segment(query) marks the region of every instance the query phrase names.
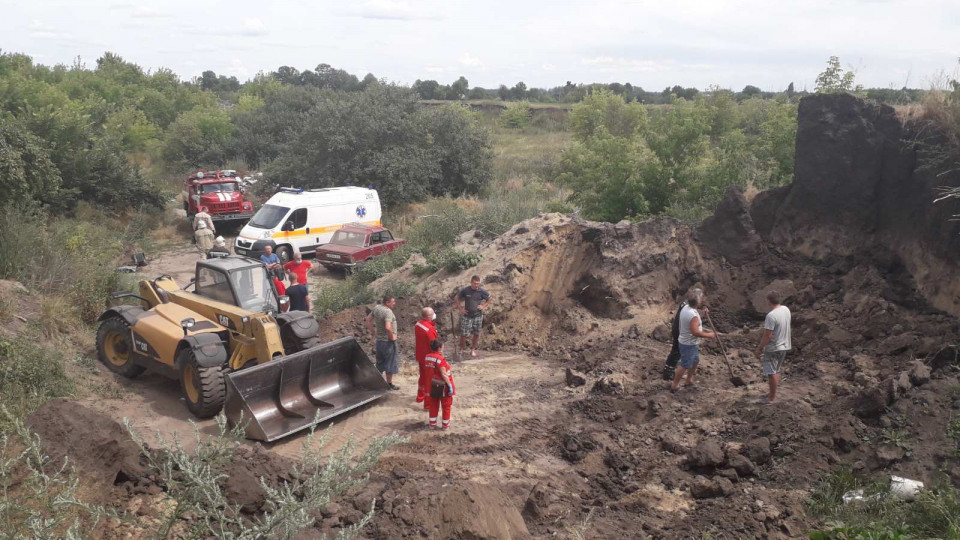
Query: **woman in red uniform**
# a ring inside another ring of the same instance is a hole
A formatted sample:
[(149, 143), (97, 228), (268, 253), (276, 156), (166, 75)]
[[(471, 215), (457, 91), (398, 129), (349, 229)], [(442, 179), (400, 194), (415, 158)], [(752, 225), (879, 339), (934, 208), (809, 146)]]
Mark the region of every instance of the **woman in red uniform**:
[(442, 354), (443, 348), (443, 342), (436, 338), (430, 344), (432, 352), (426, 355), (425, 364), (433, 369), (429, 401), (429, 426), (436, 426), (439, 412), (442, 406), (442, 428), (447, 429), (450, 423), (452, 403), (455, 392), (455, 386), (450, 365)]

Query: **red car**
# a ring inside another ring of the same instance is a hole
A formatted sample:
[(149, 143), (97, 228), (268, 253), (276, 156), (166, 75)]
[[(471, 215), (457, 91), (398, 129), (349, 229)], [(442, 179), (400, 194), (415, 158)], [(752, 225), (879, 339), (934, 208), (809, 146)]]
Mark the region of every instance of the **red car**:
[(356, 224), (345, 226), (335, 232), (330, 242), (317, 248), (315, 260), (319, 262), (329, 269), (340, 268), (350, 271), (357, 266), (370, 259), (393, 251), (407, 241), (394, 238), (389, 230), (381, 226)]

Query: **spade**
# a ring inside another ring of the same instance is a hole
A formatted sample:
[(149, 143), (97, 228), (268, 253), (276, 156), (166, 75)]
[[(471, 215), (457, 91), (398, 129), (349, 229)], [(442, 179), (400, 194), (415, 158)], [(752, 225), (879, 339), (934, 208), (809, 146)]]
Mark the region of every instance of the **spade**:
[(737, 387), (741, 387), (747, 384), (742, 377), (734, 374), (727, 355), (725, 347), (719, 337), (719, 333), (717, 332), (717, 328), (712, 321), (712, 320), (708, 311), (707, 316), (708, 322), (715, 332), (715, 336), (723, 356), (725, 365), (728, 369), (730, 377), (729, 379), (732, 384)]

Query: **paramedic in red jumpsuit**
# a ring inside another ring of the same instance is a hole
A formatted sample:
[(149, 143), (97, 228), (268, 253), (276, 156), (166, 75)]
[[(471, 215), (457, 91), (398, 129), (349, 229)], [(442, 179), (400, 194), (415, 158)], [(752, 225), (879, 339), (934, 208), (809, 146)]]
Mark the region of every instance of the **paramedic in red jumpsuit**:
[(421, 313), (421, 317), (415, 325), (415, 355), (419, 368), (419, 375), (418, 388), (416, 400), (417, 403), (424, 403), (424, 410), (428, 409), (428, 404), (426, 399), (429, 395), (431, 378), (433, 373), (432, 366), (429, 370), (424, 364), (425, 356), (431, 352), (430, 342), (439, 337), (434, 321), (436, 317), (434, 310), (429, 307), (424, 307)]
[(426, 356), (425, 363), (434, 369), (431, 384), (433, 389), (440, 390), (442, 397), (436, 398), (428, 394), (427, 401), (429, 405), (429, 426), (436, 426), (439, 412), (442, 406), (442, 429), (448, 429), (450, 422), (452, 404), (456, 389), (449, 364), (442, 354), (444, 344), (439, 340), (432, 340), (431, 345), (432, 352)]

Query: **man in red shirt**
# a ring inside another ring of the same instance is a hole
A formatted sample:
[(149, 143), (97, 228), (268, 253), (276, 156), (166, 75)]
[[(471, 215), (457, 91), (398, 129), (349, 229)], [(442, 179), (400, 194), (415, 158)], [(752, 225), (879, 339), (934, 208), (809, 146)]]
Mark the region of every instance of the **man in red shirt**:
[(429, 403), (429, 425), (436, 427), (438, 414), (442, 405), (442, 429), (448, 429), (450, 423), (452, 403), (456, 390), (450, 365), (442, 354), (443, 342), (437, 339), (431, 342), (432, 352), (425, 357), (425, 363), (433, 370)]
[(426, 355), (433, 351), (429, 343), (439, 337), (434, 321), (437, 316), (431, 307), (423, 307), (421, 317), (415, 325), (415, 355), (419, 368), (418, 390), (416, 400), (417, 404), (423, 402), (425, 410), (429, 409), (429, 402), (428, 398), (433, 370), (427, 368), (424, 362)]
[(307, 285), (307, 276), (313, 265), (309, 262), (302, 259), (302, 255), (298, 250), (294, 254), (294, 260), (287, 262), (284, 266), (284, 270), (295, 273), (297, 275), (299, 284)]

